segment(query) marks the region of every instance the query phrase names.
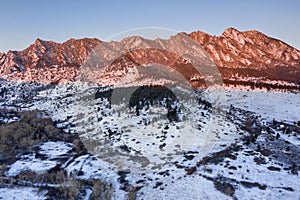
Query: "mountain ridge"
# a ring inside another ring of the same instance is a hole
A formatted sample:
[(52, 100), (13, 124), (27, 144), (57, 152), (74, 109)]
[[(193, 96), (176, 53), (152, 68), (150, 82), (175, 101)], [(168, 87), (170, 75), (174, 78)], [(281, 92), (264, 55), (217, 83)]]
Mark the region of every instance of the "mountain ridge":
[(193, 32), (188, 35), (201, 44), (206, 51), (210, 54), (217, 66), (222, 67), (243, 67), (247, 66), (260, 68), (258, 67), (291, 66), (295, 66), (300, 64), (300, 51), (285, 43), (277, 39), (268, 36), (258, 31), (254, 30), (241, 32), (236, 29), (232, 28), (228, 28), (219, 36), (212, 36), (208, 34), (201, 32)]
[[(95, 38), (70, 39), (62, 43), (57, 43), (53, 41), (45, 41), (37, 38), (33, 44), (21, 51), (9, 51), (6, 53), (0, 53), (0, 77), (11, 80), (51, 82), (58, 83), (71, 82), (75, 81), (78, 74), (79, 69), (94, 51), (98, 47), (107, 45), (117, 49), (129, 47), (136, 44), (141, 46), (145, 49), (134, 50), (135, 59), (144, 59), (142, 63), (153, 62), (156, 58), (158, 63), (166, 54), (168, 60), (176, 59), (174, 55), (161, 51), (145, 50), (150, 47), (155, 47), (160, 48), (164, 45), (171, 46), (176, 49), (185, 48), (181, 41), (176, 40), (176, 35), (166, 40), (159, 39), (149, 40), (139, 36), (134, 36), (126, 38), (119, 42), (104, 42)], [(228, 28), (219, 36), (213, 36), (201, 31), (197, 31), (190, 33), (183, 33), (201, 46), (213, 62), (219, 69), (224, 80), (229, 79), (239, 80), (242, 77), (252, 77), (269, 80), (292, 82), (298, 84), (300, 73), (300, 51), (285, 43), (277, 39), (269, 37), (261, 32), (254, 30), (246, 31), (242, 32), (234, 28)], [(113, 51), (106, 51), (98, 53), (101, 57), (114, 57)], [(129, 62), (132, 62), (132, 58), (122, 60), (121, 68), (126, 68)], [(131, 47), (124, 52), (124, 56), (130, 56)], [(195, 73), (186, 74), (186, 78), (191, 78)], [(186, 61), (180, 60), (179, 65)], [(166, 64), (170, 62), (162, 62)]]

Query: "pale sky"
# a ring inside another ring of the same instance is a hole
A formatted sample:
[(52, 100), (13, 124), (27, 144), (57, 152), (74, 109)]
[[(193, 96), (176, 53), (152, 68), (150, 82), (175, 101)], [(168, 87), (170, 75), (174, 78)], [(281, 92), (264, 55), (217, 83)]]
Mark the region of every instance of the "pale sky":
[(253, 0), (249, 1), (237, 0), (210, 0), (206, 1), (200, 0), (181, 1), (173, 0), (156, 0), (146, 1), (136, 0), (120, 1), (112, 0), (108, 1), (90, 0), (83, 1), (75, 0), (53, 0), (49, 1), (37, 0), (0, 0), (1, 11), (0, 14), (1, 23), (0, 36), (0, 52), (5, 52), (9, 50), (21, 50), (27, 47), (38, 38), (45, 40), (52, 40), (58, 42), (62, 42), (72, 38), (95, 37), (101, 40), (105, 40), (121, 32), (136, 28), (151, 27), (157, 27), (170, 29), (178, 31), (190, 32), (200, 30), (208, 33), (212, 35), (220, 35), (227, 27), (233, 27), (242, 31), (254, 29), (281, 40), (299, 49), (300, 49), (300, 1), (296, 0)]

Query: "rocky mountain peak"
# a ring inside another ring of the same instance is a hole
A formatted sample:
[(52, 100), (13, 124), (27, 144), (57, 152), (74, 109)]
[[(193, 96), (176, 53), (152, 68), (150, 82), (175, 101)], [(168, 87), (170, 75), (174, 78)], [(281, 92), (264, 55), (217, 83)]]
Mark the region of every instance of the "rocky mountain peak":
[(279, 66), (295, 66), (300, 64), (300, 51), (281, 41), (267, 36), (259, 31), (248, 31), (242, 32), (232, 28), (228, 28), (223, 32), (221, 36), (211, 36), (207, 34), (203, 34), (202, 32), (194, 32), (189, 35), (203, 46), (203, 47), (211, 56), (217, 66), (222, 67), (244, 68), (246, 67), (259, 68), (263, 68)]
[(242, 33), (238, 30), (232, 27), (229, 28), (227, 28), (222, 34), (222, 36), (232, 38), (236, 38), (236, 36), (237, 36)]
[[(222, 71), (223, 75), (229, 77), (237, 73), (235, 69), (242, 69), (245, 76), (251, 72), (266, 71), (266, 73), (258, 76), (266, 76), (270, 77), (270, 71), (278, 75), (271, 77), (275, 79), (291, 80), (286, 78), (292, 74), (293, 78), (292, 81), (297, 81), (299, 76), (300, 56), (300, 51), (277, 39), (272, 38), (258, 31), (253, 30), (249, 31), (240, 31), (234, 28), (228, 28), (219, 36), (212, 36), (204, 32), (200, 31), (193, 32), (189, 34), (185, 33), (172, 36), (166, 40), (161, 39), (151, 40), (136, 36), (126, 38), (119, 42), (103, 42), (95, 38), (90, 38), (76, 39), (72, 38), (62, 43), (58, 43), (51, 41), (45, 41), (39, 38), (31, 45), (22, 51), (10, 51), (6, 53), (0, 53), (0, 77), (14, 80), (56, 82), (74, 81), (77, 74), (78, 68), (86, 61), (92, 51), (97, 47), (96, 54), (108, 62), (109, 61), (119, 55), (123, 63), (114, 63), (119, 69), (123, 70), (123, 66), (130, 66), (125, 62), (132, 62), (133, 57), (141, 63), (146, 63), (150, 61), (154, 63), (168, 64), (177, 59), (172, 52), (180, 52), (180, 56), (192, 52), (192, 58), (205, 58), (209, 55), (209, 59), (201, 59), (207, 64), (212, 61)], [(181, 60), (176, 65), (176, 69), (180, 70), (185, 67), (182, 63), (187, 61)], [(198, 43), (200, 48), (194, 49), (195, 43)], [(289, 71), (290, 74), (286, 75), (281, 71)], [(110, 74), (114, 74), (112, 65)], [(192, 75), (188, 73), (184, 76), (188, 77)]]
[(44, 44), (42, 43), (46, 41), (41, 40), (43, 39), (37, 38), (34, 42), (34, 44), (39, 45), (40, 44)]
[(195, 40), (202, 45), (208, 43), (209, 41), (212, 37), (212, 36), (204, 32), (200, 31), (195, 31), (197, 32), (193, 32), (189, 34), (187, 34)]

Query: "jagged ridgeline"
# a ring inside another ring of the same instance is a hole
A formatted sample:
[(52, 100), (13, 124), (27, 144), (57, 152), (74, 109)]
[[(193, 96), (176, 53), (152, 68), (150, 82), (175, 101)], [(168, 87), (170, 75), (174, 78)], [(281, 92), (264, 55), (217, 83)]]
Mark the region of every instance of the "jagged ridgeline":
[[(102, 79), (106, 78), (109, 84), (113, 78), (118, 78), (121, 73), (133, 68), (137, 63), (144, 64), (149, 61), (171, 66), (178, 71), (185, 77), (195, 82), (199, 79), (191, 68), (189, 70), (185, 70), (188, 64), (185, 60), (179, 60), (172, 65), (173, 61), (178, 58), (171, 53), (177, 50), (179, 55), (189, 49), (189, 55), (193, 55), (193, 59), (198, 58), (204, 66), (200, 71), (203, 76), (206, 69), (211, 69), (212, 64), (218, 67), (217, 72), (221, 74), (223, 81), (231, 85), (233, 81), (237, 84), (250, 85), (256, 82), (268, 83), (269, 87), (279, 88), (273, 82), (283, 81), (285, 85), (299, 85), (300, 63), (300, 51), (281, 41), (270, 37), (258, 31), (246, 31), (242, 32), (232, 28), (228, 28), (219, 36), (213, 36), (200, 31), (193, 32), (189, 34), (183, 33), (177, 35), (166, 40), (149, 40), (139, 37), (132, 37), (126, 38), (120, 42), (104, 42), (97, 39), (90, 39), (86, 38), (77, 40), (71, 39), (63, 43), (59, 43), (37, 39), (34, 44), (21, 51), (10, 51), (6, 53), (0, 53), (0, 77), (10, 80), (33, 81), (51, 83), (69, 83), (78, 80), (81, 66), (85, 66), (87, 61), (94, 61), (93, 53), (95, 53), (96, 65), (92, 65), (92, 68), (87, 68), (85, 72), (90, 72), (93, 78), (96, 74), (94, 68), (98, 66), (110, 66), (100, 74)], [(181, 39), (184, 34), (184, 40), (190, 43), (185, 45)], [(91, 79), (94, 83), (98, 83), (99, 79), (96, 75), (95, 80)], [(198, 45), (198, 47), (195, 52), (193, 47)], [(140, 44), (137, 48), (133, 44)], [(99, 63), (98, 55), (102, 61)]]

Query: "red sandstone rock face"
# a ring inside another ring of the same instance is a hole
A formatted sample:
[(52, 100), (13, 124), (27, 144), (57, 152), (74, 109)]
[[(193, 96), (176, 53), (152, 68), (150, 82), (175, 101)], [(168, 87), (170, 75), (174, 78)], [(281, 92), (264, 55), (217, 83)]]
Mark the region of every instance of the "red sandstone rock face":
[(76, 74), (76, 68), (78, 68), (96, 46), (102, 42), (97, 39), (88, 39), (86, 38), (77, 40), (71, 39), (63, 43), (56, 43), (52, 41), (45, 41), (38, 39), (30, 46), (22, 51), (10, 51), (6, 54), (0, 54), (0, 76), (6, 78), (16, 80), (32, 81), (51, 82), (55, 82), (64, 79), (68, 79), (72, 80)]
[[(109, 66), (103, 71), (101, 75), (96, 75), (97, 69), (95, 68), (87, 72), (97, 80), (107, 78), (115, 78), (127, 72), (129, 68), (137, 66), (141, 64), (156, 63), (169, 66), (182, 74), (188, 80), (193, 79), (195, 77), (201, 77), (186, 59), (179, 57), (171, 51), (165, 51), (165, 46), (169, 49), (176, 49), (180, 52), (187, 48), (192, 53), (194, 58), (200, 58), (203, 65), (208, 66), (217, 65), (224, 79), (232, 79), (234, 76), (235, 81), (240, 77), (261, 77), (271, 80), (280, 80), (298, 83), (300, 75), (300, 51), (290, 46), (279, 40), (271, 38), (257, 31), (251, 31), (241, 32), (232, 28), (225, 30), (221, 36), (212, 36), (203, 32), (199, 31), (188, 34), (183, 33), (201, 46), (197, 51), (193, 51), (193, 47), (188, 47), (182, 42), (178, 36), (174, 36), (167, 40), (155, 39), (157, 40), (147, 40), (140, 37), (132, 37), (126, 38), (120, 42), (114, 42), (104, 43), (97, 39), (71, 39), (61, 44), (50, 41), (43, 41), (38, 39), (31, 45), (23, 51), (10, 51), (6, 53), (0, 53), (0, 77), (12, 80), (49, 82), (52, 83), (61, 83), (72, 82), (78, 79), (80, 71), (80, 66), (84, 65), (92, 51), (103, 60), (107, 59)], [(140, 48), (134, 49), (130, 52), (123, 52), (123, 55), (115, 56), (117, 50), (121, 52), (129, 44), (139, 44)], [(113, 48), (113, 50), (107, 49), (101, 51), (105, 45)], [(116, 57), (114, 62), (109, 62), (109, 59)], [(101, 50), (93, 51), (96, 47)], [(95, 62), (90, 65), (96, 66)]]
[(249, 31), (241, 32), (233, 28), (229, 28), (224, 31), (222, 35), (217, 37), (209, 35), (200, 31), (190, 33), (189, 36), (201, 44), (203, 47), (209, 54), (217, 66), (229, 68), (245, 68), (249, 67), (258, 69), (261, 68), (266, 68), (278, 66), (296, 66), (300, 64), (300, 51), (279, 40), (269, 37), (258, 31)]

